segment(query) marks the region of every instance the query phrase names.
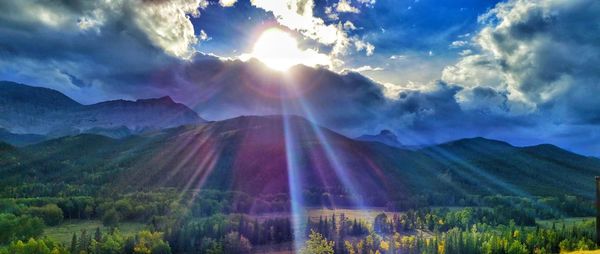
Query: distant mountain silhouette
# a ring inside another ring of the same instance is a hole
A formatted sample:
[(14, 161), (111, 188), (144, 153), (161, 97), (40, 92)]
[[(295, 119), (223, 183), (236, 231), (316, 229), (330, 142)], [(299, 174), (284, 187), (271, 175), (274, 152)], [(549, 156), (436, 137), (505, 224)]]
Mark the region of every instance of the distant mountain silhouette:
[(13, 145), (20, 146), (28, 145), (37, 143), (46, 140), (46, 137), (42, 135), (30, 134), (15, 134), (8, 131), (6, 129), (0, 128), (0, 141), (2, 141)]
[(174, 127), (184, 124), (198, 123), (205, 122), (195, 112), (182, 104), (176, 103), (169, 97), (164, 97), (156, 99), (144, 99), (133, 101), (120, 100), (110, 101), (89, 105), (82, 105), (57, 91), (45, 88), (35, 87), (5, 81), (0, 83), (0, 127), (13, 134), (33, 134), (54, 137), (83, 133), (90, 131), (95, 132), (102, 130), (100, 133), (111, 136), (111, 130), (119, 129), (116, 138), (123, 134), (123, 128), (127, 128), (131, 133), (139, 133), (143, 131)]
[(396, 135), (389, 130), (381, 130), (379, 134), (373, 135), (363, 135), (356, 138), (358, 140), (370, 142), (377, 142), (391, 146), (396, 147), (403, 147), (402, 143), (400, 143)]

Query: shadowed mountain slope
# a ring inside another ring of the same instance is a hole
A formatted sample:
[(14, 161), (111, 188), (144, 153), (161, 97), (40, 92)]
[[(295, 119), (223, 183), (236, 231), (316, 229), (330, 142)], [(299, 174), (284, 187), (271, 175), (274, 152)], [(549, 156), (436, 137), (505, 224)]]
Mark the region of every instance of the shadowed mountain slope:
[(419, 196), (433, 198), (436, 194), (460, 196), (469, 195), (557, 196), (565, 194), (591, 198), (594, 192), (594, 176), (600, 173), (600, 159), (581, 156), (549, 145), (526, 147), (515, 147), (507, 143), (480, 138), (465, 139), (413, 151), (396, 148), (378, 143), (353, 140), (298, 117), (270, 116), (250, 116), (196, 125), (190, 125), (118, 139), (88, 134), (61, 138), (22, 148), (10, 148), (14, 155), (11, 161), (3, 158), (0, 180), (5, 193), (13, 182), (37, 182), (105, 187), (118, 192), (165, 187), (173, 187), (183, 190), (196, 190), (202, 188), (241, 191), (254, 196), (274, 195), (289, 192), (288, 153), (298, 159), (291, 163), (299, 178), (293, 180), (299, 186), (311, 203), (334, 203), (340, 205), (349, 205), (359, 195), (365, 203), (381, 205), (391, 200), (412, 199)]
[[(196, 113), (182, 104), (176, 103), (168, 97), (164, 97), (156, 99), (142, 99), (134, 101), (117, 100), (88, 105), (82, 105), (59, 92), (51, 89), (29, 86), (11, 82), (1, 81), (0, 86), (0, 127), (13, 134), (33, 134), (54, 137), (83, 133), (89, 130), (96, 132), (100, 131), (104, 134), (111, 134), (113, 129), (126, 128), (135, 134), (143, 131), (175, 127), (184, 124), (191, 124), (205, 122)], [(113, 136), (119, 137), (119, 132)]]

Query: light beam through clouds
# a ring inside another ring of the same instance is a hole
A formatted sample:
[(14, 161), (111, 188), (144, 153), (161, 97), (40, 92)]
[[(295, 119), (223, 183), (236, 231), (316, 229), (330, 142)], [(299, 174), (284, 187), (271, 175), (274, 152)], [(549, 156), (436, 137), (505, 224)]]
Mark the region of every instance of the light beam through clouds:
[(303, 225), (302, 223), (307, 215), (305, 209), (303, 199), (302, 178), (299, 166), (298, 153), (301, 149), (295, 138), (298, 135), (294, 131), (290, 123), (290, 116), (287, 112), (288, 105), (285, 100), (282, 105), (282, 106), (285, 113), (283, 117), (284, 125), (284, 139), (286, 152), (286, 156), (288, 180), (288, 185), (290, 197), (291, 214), (293, 238), (293, 245), (296, 252), (300, 251), (305, 241), (304, 229), (310, 225)]

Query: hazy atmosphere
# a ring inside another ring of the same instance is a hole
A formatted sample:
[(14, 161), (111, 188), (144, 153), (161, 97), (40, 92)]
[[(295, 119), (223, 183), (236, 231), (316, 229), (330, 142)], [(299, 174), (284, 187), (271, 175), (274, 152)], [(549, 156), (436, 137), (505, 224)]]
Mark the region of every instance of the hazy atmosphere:
[(600, 164), (600, 0), (506, 0), (502, 1), (366, 0), (25, 0), (0, 2), (0, 232), (0, 253), (147, 253), (562, 253), (598, 249), (594, 201)]
[[(413, 145), (436, 143), (464, 137), (482, 136), (505, 140), (518, 145), (527, 145), (550, 142), (583, 154), (596, 155), (600, 153), (598, 125), (599, 111), (598, 90), (600, 58), (599, 4), (595, 1), (507, 1), (453, 1), (449, 2), (423, 1), (257, 1), (109, 1), (89, 2), (67, 1), (21, 1), (1, 3), (0, 59), (0, 79), (56, 89), (84, 104), (113, 99), (132, 99), (169, 96), (193, 109), (206, 119), (217, 120), (243, 115), (275, 114), (282, 112), (278, 99), (264, 94), (253, 81), (268, 79), (279, 86), (292, 81), (311, 90), (302, 95), (311, 103), (319, 123), (352, 136), (389, 129), (396, 133), (402, 142)], [(297, 70), (303, 78), (285, 79), (286, 73), (272, 72), (269, 68), (293, 68), (297, 63), (311, 67)], [(266, 30), (275, 31), (265, 46), (257, 43)]]

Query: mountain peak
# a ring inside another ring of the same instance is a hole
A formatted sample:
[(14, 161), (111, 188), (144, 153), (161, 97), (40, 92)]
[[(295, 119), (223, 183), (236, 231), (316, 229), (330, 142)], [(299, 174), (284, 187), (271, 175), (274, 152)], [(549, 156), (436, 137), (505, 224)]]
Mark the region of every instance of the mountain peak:
[(66, 109), (78, 107), (82, 105), (60, 92), (49, 88), (31, 86), (9, 81), (0, 81), (0, 106), (9, 107), (20, 107), (26, 104), (32, 107), (38, 107), (43, 110), (56, 109)]
[(172, 104), (178, 104), (169, 96), (164, 96), (162, 97), (156, 98), (140, 99), (136, 100), (136, 102), (141, 103), (154, 103), (167, 105)]
[(454, 147), (459, 146), (485, 147), (498, 146), (510, 147), (514, 147), (514, 146), (504, 141), (496, 140), (478, 136), (479, 137), (465, 138), (451, 141), (437, 145), (442, 147), (446, 146), (450, 146)]
[(73, 100), (67, 96), (57, 91), (48, 88), (34, 87), (12, 82), (0, 82), (0, 122), (8, 133), (45, 135), (46, 136), (60, 136), (87, 132), (89, 130), (97, 130), (110, 131), (119, 130), (119, 133), (124, 133), (121, 127), (126, 127), (134, 133), (138, 133), (148, 130), (170, 128), (187, 124), (193, 124), (205, 122), (197, 113), (183, 104), (177, 103), (169, 96), (148, 99), (130, 100), (112, 100), (89, 105), (83, 105)]
[(380, 131), (379, 135), (386, 136), (391, 136), (396, 137), (396, 135), (391, 131), (387, 129), (384, 129)]
[(391, 131), (387, 129), (384, 129), (379, 132), (379, 134), (373, 135), (363, 135), (361, 136), (356, 138), (357, 140), (371, 142), (378, 142), (389, 146), (398, 147), (403, 147), (403, 146), (398, 140), (397, 136)]

